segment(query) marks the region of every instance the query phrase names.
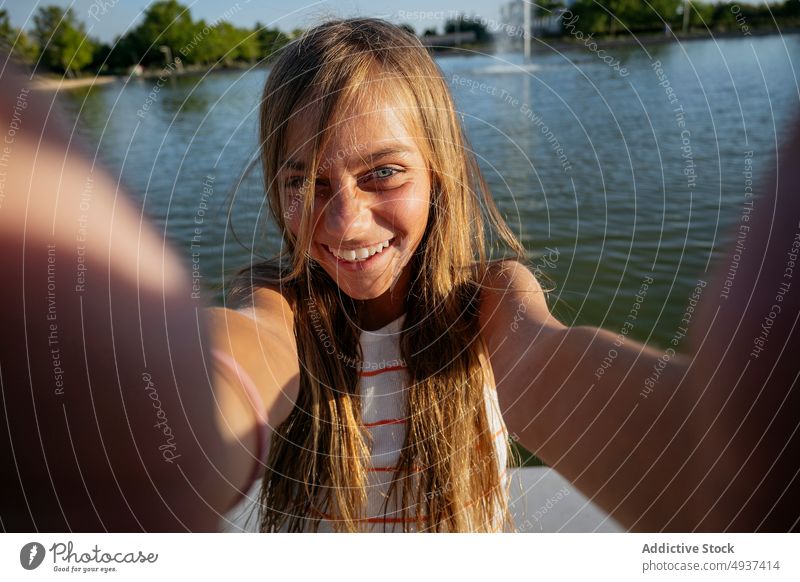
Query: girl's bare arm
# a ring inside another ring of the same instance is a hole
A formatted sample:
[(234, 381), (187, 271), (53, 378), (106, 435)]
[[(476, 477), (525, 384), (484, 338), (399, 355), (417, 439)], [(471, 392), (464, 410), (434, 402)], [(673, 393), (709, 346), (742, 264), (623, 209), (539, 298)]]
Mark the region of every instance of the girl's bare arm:
[[(253, 297), (255, 319), (231, 309), (215, 307), (207, 309), (205, 315), (209, 323), (212, 346), (229, 355), (252, 381), (264, 408), (268, 435), (288, 417), (294, 406), (299, 388), (299, 364), (293, 326), (293, 312), (289, 303), (277, 288), (265, 287), (255, 290)], [(251, 407), (246, 400), (246, 391), (242, 385), (242, 379), (229, 368), (214, 366), (218, 373), (214, 385), (218, 388), (225, 387), (218, 411), (219, 421), (232, 441), (250, 440), (249, 449), (255, 449), (253, 426), (254, 418)]]
[[(482, 316), (503, 413), (511, 433), (627, 527), (639, 530), (790, 530), (798, 526), (798, 492), (800, 403), (797, 389), (800, 295), (796, 278), (800, 273), (790, 254), (800, 246), (800, 167), (800, 132), (780, 153), (777, 184), (764, 189), (749, 220), (748, 243), (730, 292), (722, 294), (731, 257), (724, 259), (715, 276), (703, 290), (700, 307), (689, 328), (690, 355), (682, 356), (636, 343), (620, 330), (612, 331), (583, 326), (567, 328), (551, 316), (541, 289), (529, 269), (511, 262), (488, 283), (496, 290), (485, 294)], [(764, 342), (765, 321), (769, 332)]]
[[(10, 531), (148, 531), (215, 530), (222, 515), (252, 471), (255, 446), (255, 414), (244, 406), (234, 379), (215, 373), (209, 348), (219, 340), (218, 321), (192, 294), (190, 277), (162, 236), (122, 194), (117, 183), (78, 152), (51, 112), (51, 95), (34, 93), (8, 66), (0, 79), (0, 153), (3, 157), (0, 197), (0, 265), (6, 282), (0, 287), (0, 375), (2, 428), (0, 432), (0, 514), (3, 528)], [(284, 382), (291, 394), (291, 368), (283, 366), (274, 379), (265, 378), (264, 401), (272, 405)], [(287, 355), (287, 342), (271, 328), (260, 336), (262, 353)], [(228, 333), (236, 345), (253, 335), (251, 330), (234, 326)], [(266, 414), (280, 418), (280, 404)]]

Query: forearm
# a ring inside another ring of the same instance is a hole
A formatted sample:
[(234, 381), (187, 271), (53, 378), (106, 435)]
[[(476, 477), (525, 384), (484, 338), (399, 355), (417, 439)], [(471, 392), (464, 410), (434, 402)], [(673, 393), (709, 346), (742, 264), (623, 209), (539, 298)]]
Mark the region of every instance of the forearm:
[[(522, 408), (536, 415), (528, 430), (521, 435), (543, 459), (557, 468), (624, 524), (637, 529), (783, 531), (798, 527), (798, 479), (800, 403), (797, 387), (799, 337), (796, 329), (800, 303), (800, 293), (792, 279), (800, 237), (800, 210), (798, 164), (800, 149), (796, 140), (782, 151), (778, 187), (764, 190), (747, 222), (747, 243), (745, 252), (734, 250), (720, 264), (704, 293), (694, 325), (689, 330), (690, 355), (679, 357), (672, 352), (647, 349), (611, 333), (590, 328), (576, 328), (559, 332), (537, 343), (536, 365), (541, 369)], [(731, 264), (738, 266), (733, 286), (728, 282)], [(558, 364), (546, 365), (547, 358)]]
[[(22, 91), (23, 86), (6, 72), (3, 79), (1, 120), (5, 128), (19, 111), (12, 141), (4, 144), (7, 160), (0, 220), (3, 253), (0, 262), (9, 283), (0, 287), (0, 318), (5, 339), (0, 352), (4, 398), (2, 464), (4, 526), (13, 530), (150, 530), (215, 529), (218, 509), (225, 504), (249, 467), (225, 442), (214, 420), (214, 393), (202, 363), (207, 350), (205, 326), (191, 297), (190, 281), (176, 257), (127, 200), (114, 196), (118, 185), (67, 146), (64, 134), (47, 121), (48, 103), (39, 95)], [(26, 107), (14, 106), (22, 93)]]
[[(629, 340), (620, 345), (618, 336), (599, 328), (573, 327), (551, 333), (536, 346), (544, 358), (571, 365), (549, 365), (541, 359), (539, 370), (530, 369), (531, 386), (523, 395), (518, 406), (511, 406), (508, 413), (514, 426), (527, 426), (518, 436), (522, 444), (530, 448), (549, 465), (555, 468), (626, 527), (638, 530), (692, 529), (692, 513), (685, 504), (697, 479), (692, 456), (697, 440), (695, 419), (700, 411), (692, 410), (692, 386), (684, 381), (687, 360), (678, 354), (666, 359), (664, 353)], [(527, 415), (526, 423), (520, 415)]]

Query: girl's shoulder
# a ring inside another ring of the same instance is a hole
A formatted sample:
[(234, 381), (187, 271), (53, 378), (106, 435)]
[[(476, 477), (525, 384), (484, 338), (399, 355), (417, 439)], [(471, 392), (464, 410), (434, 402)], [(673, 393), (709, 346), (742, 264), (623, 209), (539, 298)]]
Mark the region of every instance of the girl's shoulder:
[[(238, 338), (241, 352), (256, 351), (263, 341), (271, 341), (278, 337), (282, 340), (294, 337), (295, 293), (291, 286), (281, 282), (285, 279), (285, 273), (276, 267), (274, 261), (254, 264), (239, 271), (232, 279), (226, 297), (226, 306), (213, 311), (217, 311), (215, 320), (224, 326), (224, 332), (233, 340)], [(267, 334), (258, 339), (259, 334)]]
[(530, 268), (518, 260), (512, 259), (502, 259), (488, 262), (477, 280), (480, 290), (479, 315), (481, 334), (489, 346), (496, 345), (511, 334), (522, 317), (545, 320), (552, 316), (547, 305), (546, 293)]
[(248, 311), (266, 309), (280, 304), (282, 309), (288, 308), (293, 311), (296, 304), (296, 295), (293, 285), (288, 282), (287, 271), (274, 261), (266, 261), (261, 263), (255, 263), (239, 271), (233, 278), (230, 284), (227, 295), (227, 305), (233, 309)]
[(543, 296), (544, 291), (533, 271), (521, 261), (516, 259), (498, 259), (485, 262), (483, 268), (476, 265), (475, 270), (476, 281), (482, 292), (482, 301), (495, 299), (496, 300), (507, 298), (511, 295), (528, 292)]

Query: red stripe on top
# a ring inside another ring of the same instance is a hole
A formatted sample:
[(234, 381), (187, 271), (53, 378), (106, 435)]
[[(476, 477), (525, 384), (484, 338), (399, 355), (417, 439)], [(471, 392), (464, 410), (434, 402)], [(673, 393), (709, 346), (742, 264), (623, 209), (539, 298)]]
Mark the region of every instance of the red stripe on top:
[[(496, 438), (502, 434), (506, 434), (506, 430), (505, 428), (501, 428), (496, 432), (492, 435), (491, 440), (496, 440)], [(476, 448), (480, 447), (480, 442), (476, 442), (475, 447)]]
[[(404, 518), (400, 517), (369, 517), (365, 518), (357, 518), (352, 521), (364, 523), (416, 523), (416, 517), (408, 517)], [(330, 521), (336, 521), (337, 519), (332, 515), (322, 512), (312, 505), (311, 509), (320, 518)], [(427, 518), (423, 517), (423, 521), (427, 521)]]
[(370, 523), (415, 523), (417, 519), (413, 517), (401, 518), (397, 518), (384, 517), (380, 518), (362, 518), (355, 521)]
[[(400, 517), (371, 517), (367, 518), (358, 518), (354, 519), (355, 522), (368, 523), (416, 523), (416, 517), (408, 517), (404, 518)], [(330, 521), (335, 521), (336, 517), (332, 515), (322, 512), (313, 505), (311, 505), (311, 510), (320, 518)], [(489, 488), (484, 491), (482, 495), (468, 502), (463, 508), (468, 508), (472, 506), (479, 500), (485, 498), (490, 495), (495, 488)], [(422, 517), (423, 522), (428, 522), (429, 518), (425, 516)], [(502, 527), (502, 523), (498, 529), (492, 530), (497, 533)]]
[[(397, 470), (399, 468), (396, 466), (388, 466), (386, 467), (371, 467), (367, 468), (368, 471), (377, 472), (392, 472)], [(421, 472), (424, 470), (419, 467), (412, 467), (412, 472)]]
[[(366, 423), (362, 425), (364, 428), (368, 428), (377, 426), (390, 425), (400, 424), (404, 424), (408, 421), (405, 419), (385, 419), (370, 423)], [(503, 427), (496, 432), (492, 436), (493, 439), (506, 431)]]
[[(388, 472), (397, 470), (398, 466), (389, 466), (385, 467), (371, 467), (366, 470), (376, 472)], [(496, 440), (497, 437), (506, 432), (504, 428), (500, 428), (492, 437), (492, 440)], [(415, 468), (414, 471), (416, 472), (420, 472), (423, 470), (420, 468)], [(476, 447), (480, 444), (476, 443)]]
[(377, 426), (397, 424), (404, 424), (407, 422), (406, 419), (385, 419), (370, 423), (365, 423), (363, 426), (366, 428)]
[(501, 434), (505, 433), (506, 432), (505, 428), (501, 428), (495, 433), (494, 434), (492, 437), (494, 439)]
[(384, 373), (407, 369), (407, 365), (398, 365), (396, 366), (392, 366), (372, 371), (362, 371), (359, 373), (359, 377), (370, 377), (379, 375)]

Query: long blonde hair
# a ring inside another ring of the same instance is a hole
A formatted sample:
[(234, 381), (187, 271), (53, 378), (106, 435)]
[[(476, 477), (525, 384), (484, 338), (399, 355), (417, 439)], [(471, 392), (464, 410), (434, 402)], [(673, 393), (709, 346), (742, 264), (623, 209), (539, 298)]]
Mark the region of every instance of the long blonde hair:
[[(285, 247), (278, 256), (240, 271), (229, 298), (242, 300), (259, 284), (280, 285), (293, 304), (301, 376), (299, 397), (289, 418), (275, 429), (260, 497), (260, 530), (317, 531), (320, 517), (333, 515), (337, 531), (359, 531), (366, 505), (368, 444), (370, 436), (361, 423), (357, 364), (361, 358), (355, 304), (340, 292), (335, 281), (309, 256), (312, 195), (304, 198), (301, 209), (289, 209), (277, 176), (287, 155), (287, 122), (301, 110), (315, 112), (314, 160), (307, 169), (306, 188), (312, 192), (328, 130), (342, 111), (365, 95), (364, 87), (378, 74), (390, 77), (397, 93), (405, 97), (410, 117), (424, 139), (422, 145), (431, 177), (431, 201), (428, 227), (411, 262), (412, 279), (399, 349), (409, 373), (407, 433), (389, 496), (398, 493), (404, 519), (410, 507), (415, 515), (402, 521), (406, 530), (413, 524), (418, 531), (485, 531), (511, 528), (507, 490), (503, 487), (484, 400), (484, 384), (490, 380), (479, 356), (487, 350), (480, 338), (478, 311), (481, 287), (488, 265), (485, 225), (489, 222), (496, 240), (521, 261), (526, 254), (496, 208), (467, 141), (448, 88), (437, 66), (415, 35), (380, 19), (361, 18), (329, 21), (310, 30), (284, 48), (266, 80), (260, 114), (261, 161), (271, 215), (284, 234)], [(303, 212), (297, 238), (291, 233), (285, 220), (290, 210)]]

